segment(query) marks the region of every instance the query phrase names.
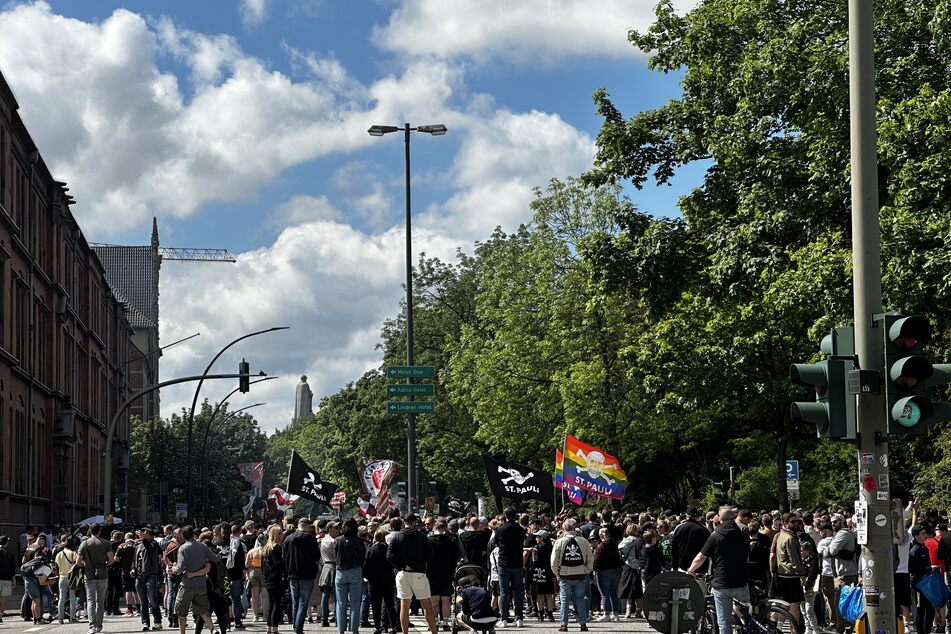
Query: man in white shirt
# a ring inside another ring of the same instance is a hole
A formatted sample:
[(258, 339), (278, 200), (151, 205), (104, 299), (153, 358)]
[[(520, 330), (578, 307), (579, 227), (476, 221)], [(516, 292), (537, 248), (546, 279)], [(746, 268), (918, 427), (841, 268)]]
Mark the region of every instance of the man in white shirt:
[(821, 569), (820, 574), (820, 591), (825, 600), (825, 619), (829, 627), (834, 627), (837, 621), (838, 611), (835, 599), (836, 595), (835, 582), (835, 573), (833, 563), (834, 558), (829, 554), (828, 550), (834, 535), (834, 531), (831, 522), (826, 522), (819, 525), (818, 529), (820, 537), (817, 543), (817, 551), (820, 558)]

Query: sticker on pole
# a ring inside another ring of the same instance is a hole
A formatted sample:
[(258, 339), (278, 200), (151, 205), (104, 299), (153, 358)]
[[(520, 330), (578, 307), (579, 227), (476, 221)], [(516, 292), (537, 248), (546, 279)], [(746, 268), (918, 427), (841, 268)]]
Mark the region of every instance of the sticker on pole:
[(866, 491), (871, 493), (877, 490), (877, 486), (875, 478), (870, 475), (863, 477), (863, 484)]
[(874, 454), (870, 453), (862, 453), (861, 456), (861, 464), (875, 465), (875, 461)]

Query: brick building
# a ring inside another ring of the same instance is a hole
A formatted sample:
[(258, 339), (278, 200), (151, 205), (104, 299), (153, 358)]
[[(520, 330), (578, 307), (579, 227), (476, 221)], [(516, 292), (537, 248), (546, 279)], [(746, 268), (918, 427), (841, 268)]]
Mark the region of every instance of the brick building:
[[(18, 104), (4, 78), (0, 74), (0, 533), (17, 534), (26, 524), (41, 525), (72, 523), (102, 511), (102, 457), (108, 421), (117, 404), (130, 394), (129, 365), (144, 354), (134, 345), (129, 306), (111, 290), (102, 262), (86, 240), (69, 207), (73, 202), (65, 183), (54, 180), (18, 114)], [(120, 499), (125, 491), (129, 456), (129, 419), (127, 414), (118, 425), (114, 450), (116, 473), (114, 495)]]

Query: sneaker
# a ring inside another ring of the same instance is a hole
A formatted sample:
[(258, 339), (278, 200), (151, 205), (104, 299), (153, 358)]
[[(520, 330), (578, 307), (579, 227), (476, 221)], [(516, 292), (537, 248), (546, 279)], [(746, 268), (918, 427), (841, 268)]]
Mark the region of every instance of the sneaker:
[(523, 626), (523, 619), (521, 618), (516, 618), (514, 623), (514, 627), (517, 628), (522, 628)]
[(150, 626), (146, 624), (142, 626), (141, 631), (146, 632), (151, 630)]
[(561, 624), (558, 629), (558, 632), (566, 632), (568, 631), (568, 627), (567, 624)]
[(610, 614), (608, 613), (603, 613), (593, 619), (596, 622), (600, 622), (609, 621), (610, 619)]
[(325, 619), (321, 621), (321, 627), (327, 628), (330, 627), (329, 621), (326, 619)]
[(579, 628), (581, 632), (587, 632), (588, 630), (588, 628), (586, 624), (585, 623), (581, 623)]
[(507, 623), (505, 619), (499, 619), (496, 624), (496, 629), (503, 629), (507, 627)]
[(158, 623), (154, 623), (151, 629), (155, 631), (162, 630), (162, 625)]
[(242, 623), (237, 623), (232, 627), (236, 630), (245, 630), (246, 626)]
[(620, 614), (618, 613), (613, 613), (613, 621), (618, 622), (619, 622), (622, 620)]

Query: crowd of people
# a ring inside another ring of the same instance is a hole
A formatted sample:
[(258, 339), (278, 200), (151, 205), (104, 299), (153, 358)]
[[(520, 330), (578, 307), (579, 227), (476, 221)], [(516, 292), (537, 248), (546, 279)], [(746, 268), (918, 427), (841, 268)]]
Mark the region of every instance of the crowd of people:
[[(528, 514), (509, 508), (492, 518), (470, 514), (458, 517), (402, 515), (396, 510), (379, 518), (320, 519), (292, 518), (265, 526), (250, 521), (198, 529), (191, 526), (137, 527), (125, 531), (97, 524), (49, 533), (28, 528), (21, 537), (16, 558), (6, 537), (0, 537), (0, 617), (19, 573), (25, 588), (20, 616), (37, 624), (87, 621), (90, 634), (102, 632), (104, 615), (139, 617), (143, 630), (161, 630), (164, 623), (184, 634), (190, 616), (196, 632), (243, 630), (247, 619), (265, 622), (269, 634), (287, 623), (295, 634), (302, 634), (308, 622), (343, 633), (371, 627), (375, 634), (409, 633), (410, 617), (421, 612), (431, 633), (448, 629), (452, 618), (459, 628), (480, 631), (524, 626), (526, 619), (559, 623), (559, 631), (567, 631), (572, 619), (586, 632), (589, 622), (644, 618), (642, 602), (645, 587), (665, 570), (682, 570), (710, 581), (720, 633), (732, 631), (734, 600), (749, 602), (751, 587), (784, 600), (807, 634), (844, 633), (848, 626), (837, 610), (840, 587), (860, 582), (864, 556), (847, 512), (754, 513), (728, 506), (705, 513), (691, 506), (682, 513), (650, 510), (628, 515), (616, 510)], [(951, 540), (946, 517), (935, 512), (921, 513), (916, 502), (905, 509), (904, 537), (895, 547), (895, 597), (907, 631), (928, 634), (934, 629), (951, 634), (945, 608), (935, 610), (917, 588), (918, 580), (951, 562)]]

